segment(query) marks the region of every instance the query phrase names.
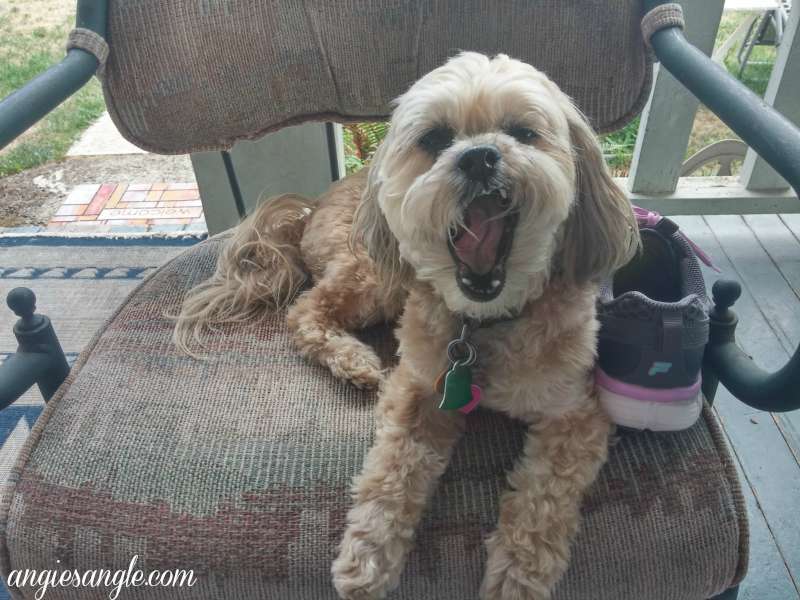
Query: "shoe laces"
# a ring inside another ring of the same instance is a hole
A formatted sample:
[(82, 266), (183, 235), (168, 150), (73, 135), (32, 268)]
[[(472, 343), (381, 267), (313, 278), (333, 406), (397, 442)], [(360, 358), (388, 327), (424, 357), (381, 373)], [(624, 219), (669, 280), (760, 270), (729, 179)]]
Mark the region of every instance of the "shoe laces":
[(633, 210), (639, 227), (656, 228), (660, 223), (666, 219), (673, 226), (676, 231), (687, 243), (692, 249), (696, 256), (707, 266), (719, 273), (721, 271), (713, 262), (709, 255), (704, 251), (698, 245), (682, 232), (674, 221), (667, 219), (658, 213), (638, 206), (633, 205)]

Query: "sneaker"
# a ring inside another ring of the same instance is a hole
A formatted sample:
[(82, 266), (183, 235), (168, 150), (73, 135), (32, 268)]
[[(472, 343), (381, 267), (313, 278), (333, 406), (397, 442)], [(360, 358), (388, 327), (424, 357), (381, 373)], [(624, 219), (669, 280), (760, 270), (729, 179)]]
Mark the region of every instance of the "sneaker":
[(713, 267), (707, 256), (680, 232), (674, 221), (636, 207), (642, 242), (642, 251), (601, 286), (598, 310), (600, 325), (596, 382), (601, 403), (613, 421), (620, 426), (657, 431), (678, 431), (692, 426), (699, 417), (703, 403), (700, 373), (704, 349), (708, 340), (710, 304), (698, 259)]

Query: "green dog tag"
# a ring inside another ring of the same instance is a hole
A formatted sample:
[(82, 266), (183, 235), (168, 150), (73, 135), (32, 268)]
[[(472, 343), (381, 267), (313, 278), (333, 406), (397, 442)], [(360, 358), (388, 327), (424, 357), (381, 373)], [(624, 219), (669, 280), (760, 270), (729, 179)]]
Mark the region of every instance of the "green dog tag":
[(445, 376), (444, 386), (442, 399), (438, 409), (447, 410), (456, 410), (465, 406), (471, 402), (473, 398), (472, 393), (472, 372), (470, 366), (455, 365)]

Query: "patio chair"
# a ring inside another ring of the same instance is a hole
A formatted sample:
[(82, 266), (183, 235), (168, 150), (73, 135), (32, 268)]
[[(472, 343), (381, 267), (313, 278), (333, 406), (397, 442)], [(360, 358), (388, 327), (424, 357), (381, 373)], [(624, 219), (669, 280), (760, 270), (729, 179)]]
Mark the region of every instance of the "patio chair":
[[(128, 591), (136, 598), (231, 599), (268, 598), (321, 600), (336, 597), (328, 575), (350, 500), (348, 489), (372, 437), (371, 395), (336, 381), (323, 369), (297, 358), (282, 316), (222, 328), (210, 343), (206, 362), (180, 355), (170, 343), (172, 324), (164, 313), (176, 312), (187, 290), (210, 275), (226, 233), (191, 248), (156, 272), (133, 292), (87, 347), (38, 420), (5, 489), (0, 510), (0, 570), (5, 578), (12, 569), (126, 569), (135, 554), (144, 569), (193, 568), (199, 579), (194, 588), (137, 588)], [(800, 190), (800, 133), (683, 39), (680, 8), (652, 0), (495, 3), (483, 1), (327, 3), (149, 0), (113, 2), (82, 0), (69, 54), (62, 65), (0, 104), (0, 147), (99, 71), (111, 115), (127, 139), (154, 152), (177, 153), (219, 148), (306, 120), (357, 120), (386, 118), (391, 99), (457, 48), (509, 53), (546, 70), (577, 102), (601, 132), (624, 126), (642, 108), (650, 89), (651, 58), (646, 39), (663, 64)], [(714, 415), (707, 407), (695, 427), (677, 434), (636, 433), (622, 437), (583, 505), (583, 523), (568, 571), (554, 593), (557, 600), (734, 598), (747, 567), (748, 533), (744, 503), (732, 459)], [(475, 598), (482, 572), (484, 535), (494, 527), (503, 474), (520, 451), (522, 427), (499, 414), (478, 411), (432, 501), (394, 599)], [(800, 351), (779, 374), (765, 374), (734, 344), (736, 283), (716, 284), (712, 339), (705, 356), (704, 391), (710, 403), (719, 381), (746, 403), (765, 410), (790, 410), (799, 407)], [(390, 329), (379, 326), (363, 333), (389, 364), (395, 352)], [(106, 589), (59, 589), (58, 598), (105, 598)], [(13, 305), (30, 319), (30, 298), (22, 294)], [(14, 598), (34, 598), (30, 585), (11, 588)]]
[(685, 161), (681, 167), (680, 176), (690, 176), (711, 165), (718, 165), (716, 176), (732, 176), (734, 161), (743, 161), (746, 155), (747, 145), (739, 140), (727, 139), (715, 142), (699, 150)]
[(739, 77), (741, 77), (749, 62), (754, 47), (759, 45), (780, 46), (792, 6), (791, 0), (775, 0), (773, 7), (764, 10), (760, 16), (752, 20), (745, 34), (740, 48), (737, 54), (737, 59), (740, 66), (739, 71)]

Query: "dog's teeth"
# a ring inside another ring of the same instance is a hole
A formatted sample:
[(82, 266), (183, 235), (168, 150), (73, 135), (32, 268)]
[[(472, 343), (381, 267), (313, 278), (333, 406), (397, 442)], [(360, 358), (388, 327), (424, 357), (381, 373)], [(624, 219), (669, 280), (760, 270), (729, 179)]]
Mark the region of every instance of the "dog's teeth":
[(504, 189), (500, 189), (499, 192), (500, 196), (504, 199), (507, 199), (507, 191)]
[(464, 277), (462, 278), (461, 279), (462, 283), (466, 285), (472, 285), (472, 281), (470, 278)]
[(500, 286), (501, 283), (500, 280), (493, 280), (491, 283), (492, 288), (496, 288)]

